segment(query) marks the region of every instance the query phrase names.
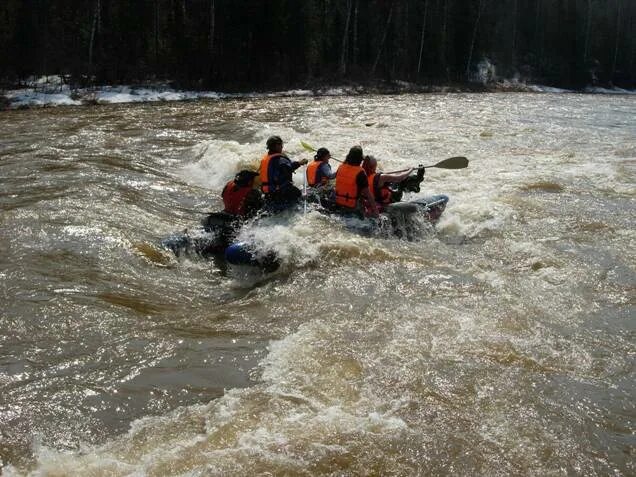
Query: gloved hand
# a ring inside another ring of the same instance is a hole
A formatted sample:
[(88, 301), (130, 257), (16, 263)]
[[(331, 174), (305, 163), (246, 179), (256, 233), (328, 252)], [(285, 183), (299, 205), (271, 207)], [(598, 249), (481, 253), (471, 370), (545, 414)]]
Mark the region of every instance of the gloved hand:
[(300, 165), (306, 165), (308, 163), (308, 159), (304, 158), (306, 159), (303, 159), (299, 161), (298, 161)]

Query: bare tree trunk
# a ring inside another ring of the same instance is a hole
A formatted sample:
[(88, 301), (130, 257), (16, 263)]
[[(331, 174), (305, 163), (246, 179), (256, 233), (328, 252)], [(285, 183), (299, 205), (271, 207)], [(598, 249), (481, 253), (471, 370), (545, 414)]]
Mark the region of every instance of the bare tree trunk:
[(394, 3), (392, 1), (390, 8), (388, 16), (387, 21), (383, 34), (378, 51), (377, 55), (372, 67), (371, 71), (371, 75), (374, 76), (376, 71), (386, 39), (392, 18), (393, 10)]
[(212, 58), (214, 47), (215, 22), (215, 0), (210, 0), (210, 10), (209, 33), (209, 37), (208, 46), (210, 58)]
[(93, 20), (89, 45), (89, 55), (88, 66), (89, 76), (92, 76), (93, 70), (93, 62), (94, 42), (97, 30), (100, 24), (100, 14), (101, 6), (100, 4), (101, 0), (96, 0), (95, 6), (95, 10)]
[(154, 43), (155, 65), (155, 69), (158, 65), (159, 49), (159, 7), (158, 0), (155, 0), (154, 5)]
[[(516, 43), (517, 25), (518, 0), (513, 0), (512, 24), (511, 52), (511, 66), (514, 66), (515, 62)], [(480, 1), (480, 8), (481, 6), (481, 0)]]
[(448, 79), (448, 71), (446, 59), (446, 52), (447, 44), (446, 46), (447, 32), (448, 6), (449, 0), (443, 0), (444, 5), (443, 8), (443, 15), (441, 29), (440, 53), (440, 63), (444, 70), (447, 74), (447, 81)]
[(541, 9), (541, 0), (537, 0), (536, 6), (535, 17), (535, 29), (534, 33), (535, 45), (535, 49), (538, 54), (541, 50), (539, 27), (540, 27)]
[(409, 3), (407, 0), (404, 4), (404, 10), (402, 14), (402, 19), (398, 21), (398, 24), (403, 26), (397, 30), (401, 33), (398, 36), (398, 49), (396, 53), (393, 57), (393, 76), (395, 76), (398, 65), (400, 65), (401, 74), (408, 75), (409, 81), (411, 78), (409, 69), (407, 68), (408, 62), (407, 60), (409, 47), (408, 42), (408, 35), (410, 26)]
[[(636, 71), (634, 65), (636, 58), (636, 39), (634, 35), (631, 35), (630, 46), (630, 51), (628, 55), (629, 60), (629, 64), (628, 69), (630, 77), (632, 81), (636, 81)], [(632, 12), (630, 28), (630, 31), (636, 31), (636, 8)]]
[(616, 70), (618, 54), (620, 37), (620, 33), (621, 11), (621, 4), (622, 4), (621, 0), (617, 0), (617, 9), (616, 30), (615, 45), (612, 66), (610, 79), (613, 81)]
[(422, 59), (424, 43), (426, 24), (428, 5), (428, 0), (425, 0), (424, 5), (424, 11), (423, 15), (422, 24), (419, 53), (418, 57), (417, 74), (416, 79), (419, 80), (419, 75), (420, 77)]
[(349, 29), (351, 15), (352, 9), (352, 0), (347, 0), (347, 10), (345, 26), (342, 43), (341, 55), (340, 59), (339, 72), (341, 76), (344, 76), (346, 72), (346, 55), (348, 43)]
[(586, 27), (584, 47), (583, 61), (584, 65), (587, 64), (588, 55), (589, 51), (589, 42), (590, 38), (591, 24), (592, 0), (587, 0), (587, 12)]
[(470, 70), (470, 66), (472, 62), (472, 58), (479, 24), (481, 16), (483, 0), (479, 0), (477, 15), (475, 21), (468, 58), (467, 62), (465, 75), (467, 80), (469, 78)]
[(358, 15), (359, 5), (358, 0), (355, 0), (354, 14), (353, 37), (353, 64), (357, 66), (358, 62), (359, 55), (358, 38)]

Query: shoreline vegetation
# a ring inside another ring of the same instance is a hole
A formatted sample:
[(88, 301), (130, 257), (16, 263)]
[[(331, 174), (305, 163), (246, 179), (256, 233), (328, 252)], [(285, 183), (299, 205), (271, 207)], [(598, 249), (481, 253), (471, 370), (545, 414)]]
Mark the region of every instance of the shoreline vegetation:
[[(238, 97), (303, 91), (307, 94), (343, 94), (464, 91), (471, 92), (526, 91), (623, 92), (636, 89), (636, 35), (630, 34), (636, 21), (636, 2), (632, 0), (591, 1), (573, 0), (550, 2), (531, 0), (246, 0), (239, 2), (227, 0), (47, 0), (7, 0), (0, 2), (0, 97), (0, 107), (10, 108), (55, 104), (87, 104), (132, 101)], [(39, 82), (37, 78), (64, 78), (56, 85)], [(41, 95), (62, 94), (57, 99)], [(25, 79), (36, 78), (34, 87)], [(26, 87), (29, 91), (14, 92)]]
[(636, 90), (630, 90), (614, 87), (588, 87), (575, 90), (528, 83), (517, 79), (504, 79), (485, 82), (470, 82), (441, 85), (429, 85), (417, 84), (404, 81), (355, 83), (346, 83), (337, 85), (315, 84), (294, 89), (233, 92), (222, 92), (182, 89), (174, 87), (172, 82), (149, 82), (127, 85), (109, 85), (85, 87), (71, 87), (61, 76), (49, 76), (40, 78), (32, 78), (22, 84), (0, 91), (0, 110), (26, 109), (59, 106), (71, 106), (180, 101), (263, 98), (272, 97), (303, 97), (409, 94), (486, 93), (513, 93), (517, 92), (536, 93), (611, 94), (636, 94)]

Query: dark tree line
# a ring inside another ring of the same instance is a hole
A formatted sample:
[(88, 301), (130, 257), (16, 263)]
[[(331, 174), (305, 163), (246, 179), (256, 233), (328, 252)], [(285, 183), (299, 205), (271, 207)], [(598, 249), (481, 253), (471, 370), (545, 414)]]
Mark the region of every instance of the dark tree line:
[(632, 87), (636, 82), (636, 0), (0, 0), (0, 80), (9, 85), (32, 75), (66, 74), (75, 84), (116, 83), (169, 79), (182, 86), (230, 90), (276, 88), (348, 81), (399, 80), (429, 84), (464, 82), (475, 74), (476, 65), (485, 57), (496, 65), (498, 75), (510, 78), (516, 74), (532, 81), (569, 87), (583, 86), (594, 83)]

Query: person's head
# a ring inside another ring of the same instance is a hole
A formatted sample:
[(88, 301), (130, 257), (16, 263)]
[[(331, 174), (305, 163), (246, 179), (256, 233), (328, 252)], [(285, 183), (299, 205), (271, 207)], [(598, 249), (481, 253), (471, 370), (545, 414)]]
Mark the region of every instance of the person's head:
[(329, 150), (325, 148), (319, 148), (316, 152), (314, 159), (317, 161), (321, 161), (328, 162), (329, 158), (331, 157), (330, 154)]
[(247, 170), (242, 170), (236, 174), (234, 178), (234, 184), (238, 187), (252, 187), (255, 177), (259, 175), (258, 173), (253, 171)]
[(282, 152), (283, 146), (283, 142), (280, 136), (275, 135), (270, 137), (267, 140), (266, 145), (268, 152), (273, 153), (278, 153)]
[(345, 161), (347, 164), (359, 166), (363, 160), (363, 151), (361, 146), (353, 146), (350, 150), (346, 157)]
[(362, 166), (364, 170), (367, 175), (370, 175), (375, 173), (377, 168), (377, 160), (372, 156), (365, 156), (363, 162), (362, 161)]

